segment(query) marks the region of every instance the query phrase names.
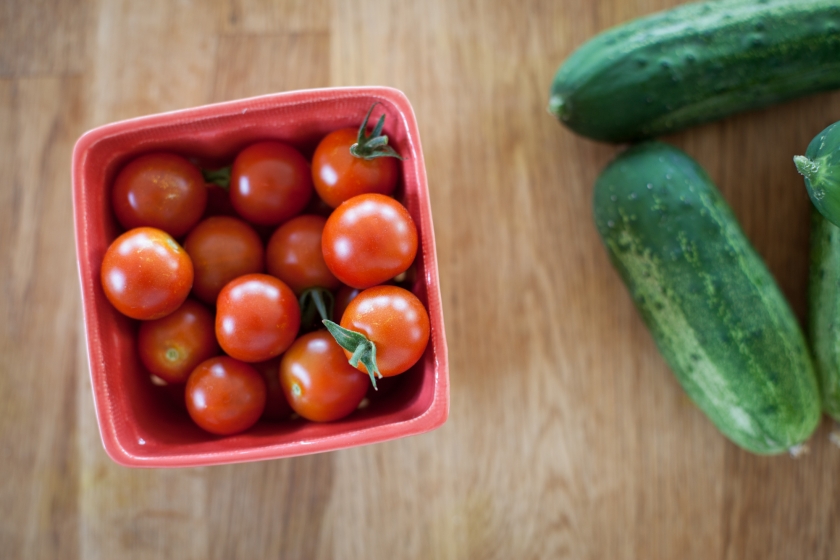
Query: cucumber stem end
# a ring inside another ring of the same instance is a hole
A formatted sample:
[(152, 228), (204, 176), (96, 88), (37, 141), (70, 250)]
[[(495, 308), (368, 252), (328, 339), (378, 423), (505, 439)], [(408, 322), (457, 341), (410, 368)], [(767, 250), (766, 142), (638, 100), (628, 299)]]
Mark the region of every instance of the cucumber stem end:
[(804, 156), (794, 156), (793, 159), (799, 173), (811, 181), (815, 177), (819, 169), (819, 164)]
[(567, 120), (566, 105), (562, 96), (554, 94), (550, 97), (548, 107), (548, 112), (560, 120)]

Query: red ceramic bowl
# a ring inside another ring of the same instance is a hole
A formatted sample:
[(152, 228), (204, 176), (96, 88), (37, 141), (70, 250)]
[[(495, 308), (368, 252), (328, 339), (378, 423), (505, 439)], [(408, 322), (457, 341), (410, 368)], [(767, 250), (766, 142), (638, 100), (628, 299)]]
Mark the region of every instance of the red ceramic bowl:
[[(99, 127), (80, 137), (73, 154), (73, 196), (76, 243), (93, 395), (100, 432), (105, 449), (115, 462), (128, 466), (165, 467), (209, 465), (270, 459), (315, 453), (374, 443), (429, 431), (442, 425), (448, 416), (449, 400), (448, 364), (432, 221), (425, 169), (417, 125), (410, 103), (399, 90), (377, 87), (306, 90), (274, 94), (127, 120)], [(107, 300), (99, 281), (100, 265), (107, 247), (121, 232), (110, 206), (110, 188), (119, 169), (133, 158), (150, 151), (173, 151), (207, 166), (229, 164), (238, 151), (252, 142), (273, 138), (296, 146), (309, 158), (320, 139), (329, 132), (340, 127), (357, 127), (374, 101), (387, 114), (385, 129), (391, 144), (403, 156), (401, 181), (397, 193), (417, 223), (421, 249), (416, 262), (416, 276), (412, 288), (428, 309), (431, 322), (431, 340), (420, 362), (401, 376), (388, 393), (342, 421), (320, 424), (301, 421), (261, 422), (242, 434), (220, 438), (200, 430), (164, 389), (153, 384), (138, 359), (135, 342), (138, 323), (120, 314)]]

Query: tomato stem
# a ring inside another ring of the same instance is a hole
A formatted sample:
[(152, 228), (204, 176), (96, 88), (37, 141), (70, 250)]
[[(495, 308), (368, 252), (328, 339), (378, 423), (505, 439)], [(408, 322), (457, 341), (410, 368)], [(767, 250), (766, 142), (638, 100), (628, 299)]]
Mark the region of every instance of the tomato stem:
[(347, 329), (329, 320), (324, 319), (322, 322), (333, 337), (340, 346), (352, 354), (351, 358), (348, 360), (351, 366), (358, 368), (360, 362), (364, 365), (368, 372), (374, 389), (377, 390), (376, 381), (377, 377), (381, 379), (383, 377), (377, 366), (376, 359), (376, 348), (375, 344), (361, 333)]
[(301, 310), (301, 324), (303, 328), (311, 329), (321, 321), (331, 318), (334, 305), (334, 297), (331, 291), (320, 287), (313, 287), (303, 291), (299, 297), (299, 303)]
[(376, 125), (369, 135), (366, 133), (367, 123), (374, 108), (380, 102), (375, 102), (371, 107), (368, 112), (358, 131), (357, 142), (350, 146), (350, 153), (355, 157), (370, 160), (379, 157), (394, 157), (401, 160), (403, 159), (392, 147), (388, 145), (388, 136), (381, 133), (384, 126), (385, 116), (384, 112), (380, 117)]
[(214, 170), (202, 169), (201, 171), (205, 182), (215, 184), (226, 190), (229, 190), (231, 177), (231, 166), (227, 166), (219, 169)]

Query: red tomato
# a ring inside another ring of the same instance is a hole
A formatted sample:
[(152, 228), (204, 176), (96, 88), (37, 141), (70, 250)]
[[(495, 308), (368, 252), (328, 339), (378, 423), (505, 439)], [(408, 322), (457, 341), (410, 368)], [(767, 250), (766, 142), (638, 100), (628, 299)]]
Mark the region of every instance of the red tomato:
[(177, 310), (163, 318), (142, 323), (139, 330), (137, 342), (140, 359), (149, 372), (156, 375), (168, 383), (184, 383), (196, 365), (220, 353), (220, 349), (216, 340), (213, 314), (198, 302), (188, 299)]
[(261, 418), (270, 421), (275, 421), (290, 420), (293, 411), (286, 398), (279, 379), (280, 356), (267, 361), (251, 364), (262, 376), (266, 384), (267, 391), (265, 408)]
[(393, 157), (378, 157), (367, 159), (351, 155), (350, 147), (358, 142), (358, 132), (354, 129), (348, 128), (334, 131), (323, 138), (317, 147), (312, 159), (312, 177), (315, 190), (321, 199), (334, 209), (343, 202), (359, 194), (374, 193), (389, 195), (394, 192), (399, 174), (399, 161)]
[(238, 214), (254, 224), (276, 226), (302, 212), (309, 202), (313, 191), (310, 168), (308, 162), (296, 149), (279, 142), (269, 141), (251, 145), (240, 152), (233, 163), (230, 187), (230, 199)]
[[(413, 293), (395, 286), (383, 285), (365, 290), (350, 302), (341, 320), (341, 327), (361, 334), (375, 345), (375, 361), (381, 375), (387, 377), (400, 374), (407, 370), (418, 361), (425, 351), (430, 334), (430, 324), (428, 314), (422, 303)], [(352, 356), (353, 352), (345, 349), (345, 353), (348, 359)], [(359, 362), (359, 369), (368, 372), (364, 364)]]
[(257, 422), (263, 412), (266, 400), (266, 388), (262, 376), (251, 366), (226, 356), (218, 356), (201, 363), (191, 374), (186, 385), (186, 405), (191, 418), (203, 429), (216, 435), (230, 435), (246, 430)]
[(279, 279), (265, 274), (250, 274), (239, 277), (227, 284), (220, 293), (217, 300), (216, 336), (223, 350), (232, 357), (245, 362), (258, 362), (265, 361), (281, 354), (293, 343), (300, 326), (300, 309), (297, 299), (291, 289)]
[(282, 280), (299, 296), (306, 288), (319, 287), (331, 290), (339, 287), (340, 283), (327, 267), (322, 254), (321, 241), (326, 218), (314, 215), (300, 215), (280, 226), (269, 240), (266, 252), (266, 263), (268, 273)]
[(184, 248), (191, 258), (195, 271), (193, 290), (195, 296), (210, 305), (215, 305), (219, 293), (224, 286), (233, 279), (246, 274), (262, 272), (264, 268), (264, 249), (260, 237), (252, 227), (240, 219), (224, 216), (209, 217), (199, 223), (189, 234), (184, 243)]
[(322, 330), (302, 335), (283, 355), (280, 366), (280, 382), (287, 399), (293, 409), (302, 417), (312, 421), (325, 422), (341, 419), (354, 411), (365, 396), (369, 382), (367, 376), (349, 365), (342, 350), (328, 332)]
[(101, 271), (101, 280), (106, 297), (120, 312), (134, 319), (152, 320), (163, 317), (176, 310), (188, 296), (193, 282), (193, 266), (187, 253), (170, 235), (161, 230), (147, 227), (133, 229), (121, 235), (110, 246), (104, 256)]
[(405, 207), (392, 198), (378, 194), (365, 194), (350, 199), (337, 208), (328, 219), (323, 231), (322, 248), (324, 259), (331, 272), (343, 283), (356, 288), (367, 288), (382, 283), (407, 270), (414, 260), (418, 245), (418, 238), (415, 224)]
[(181, 156), (165, 153), (153, 153), (136, 158), (123, 168), (117, 176), (112, 193), (112, 205), (118, 221), (126, 229), (146, 226), (161, 229), (175, 237), (180, 237), (187, 233), (200, 219), (207, 203), (207, 192), (201, 172), (197, 167)]

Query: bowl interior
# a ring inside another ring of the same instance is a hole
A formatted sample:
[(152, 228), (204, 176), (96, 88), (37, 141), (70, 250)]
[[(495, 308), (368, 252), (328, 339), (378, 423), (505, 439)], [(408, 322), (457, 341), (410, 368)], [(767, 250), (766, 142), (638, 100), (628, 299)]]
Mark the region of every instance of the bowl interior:
[[(386, 440), (432, 429), (444, 421), (448, 410), (448, 380), (445, 369), (446, 357), (432, 227), (422, 156), (413, 115), (405, 97), (387, 88), (338, 89), (271, 95), (125, 121), (93, 130), (80, 139), (74, 155), (74, 197), (78, 257), (82, 285), (92, 382), (100, 430), (107, 451), (118, 463), (155, 466), (220, 463), (296, 455)], [(222, 438), (206, 433), (193, 424), (183, 408), (173, 404), (169, 388), (155, 386), (140, 363), (135, 344), (138, 323), (119, 314), (106, 299), (99, 278), (101, 260), (110, 243), (122, 232), (110, 207), (110, 188), (118, 171), (130, 160), (149, 151), (171, 151), (193, 159), (204, 168), (230, 164), (238, 150), (259, 140), (278, 140), (295, 146), (309, 158), (321, 137), (341, 127), (357, 127), (373, 102), (380, 102), (374, 114), (386, 113), (385, 130), (393, 147), (405, 158), (397, 197), (404, 203), (417, 224), (420, 244), (413, 290), (430, 312), (433, 333), (423, 358), (409, 371), (401, 375), (386, 398), (372, 398), (370, 406), (341, 421), (322, 424), (301, 421), (260, 423), (243, 434)]]

